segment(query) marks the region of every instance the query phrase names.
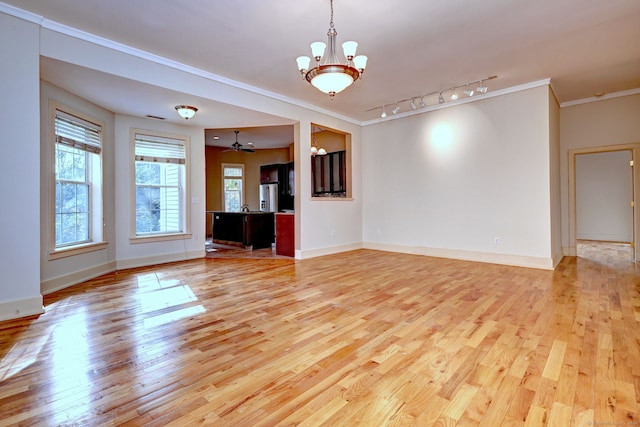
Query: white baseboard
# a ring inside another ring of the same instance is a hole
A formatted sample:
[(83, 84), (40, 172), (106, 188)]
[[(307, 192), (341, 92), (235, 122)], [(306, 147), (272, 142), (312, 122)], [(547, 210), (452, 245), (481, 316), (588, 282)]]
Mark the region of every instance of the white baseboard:
[(184, 252), (151, 256), (147, 257), (123, 259), (116, 261), (116, 269), (118, 270), (141, 267), (172, 262), (181, 261), (200, 258), (204, 258), (206, 253), (204, 248), (201, 250), (197, 250), (188, 252)]
[(107, 263), (106, 263), (71, 273), (70, 274), (47, 280), (41, 282), (41, 294), (46, 295), (51, 293), (94, 278), (112, 272), (116, 270), (116, 263), (112, 261)]
[(42, 296), (39, 295), (34, 297), (20, 300), (9, 301), (0, 303), (0, 321), (30, 316), (33, 315), (38, 315), (44, 313), (43, 300)]
[(296, 251), (296, 259), (305, 259), (328, 255), (350, 251), (364, 248), (361, 243), (353, 243), (351, 244), (336, 246), (306, 250)]
[(473, 251), (457, 250), (400, 245), (384, 244), (372, 242), (363, 242), (363, 248), (385, 251), (420, 255), (443, 258), (457, 259), (462, 260), (515, 266), (550, 270), (554, 270), (554, 259), (550, 258), (545, 258), (506, 254), (490, 253)]

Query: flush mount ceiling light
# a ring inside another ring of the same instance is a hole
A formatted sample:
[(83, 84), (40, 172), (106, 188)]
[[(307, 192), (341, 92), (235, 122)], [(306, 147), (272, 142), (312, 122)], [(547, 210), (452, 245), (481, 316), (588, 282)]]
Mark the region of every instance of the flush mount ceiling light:
[(186, 120), (188, 120), (193, 117), (198, 110), (196, 107), (185, 105), (177, 105), (179, 106), (175, 106), (175, 108), (179, 115)]
[[(443, 94), (451, 92), (450, 99), (454, 101), (460, 98), (456, 89), (465, 88), (463, 92), (467, 97), (473, 96), (475, 92), (472, 88), (477, 84), (477, 88), (475, 89), (478, 93), (487, 94), (488, 88), (485, 83), (486, 81), (496, 79), (498, 75), (494, 75), (483, 79), (470, 82), (435, 91), (422, 95), (415, 96), (390, 103), (385, 104), (381, 106), (371, 108), (365, 111), (371, 111), (381, 109), (382, 111), (381, 118), (387, 118), (386, 106), (394, 105), (392, 112), (396, 116), (400, 111), (402, 103), (408, 102), (411, 109), (416, 110), (418, 106), (424, 109), (427, 105), (424, 99), (432, 96), (433, 103), (437, 102), (440, 105), (444, 104), (446, 100)], [(419, 97), (420, 101), (417, 106), (415, 102)]]
[[(309, 69), (311, 59), (306, 56), (301, 56), (296, 59), (299, 71), (306, 80), (320, 91), (328, 94), (332, 100), (335, 95), (348, 87), (356, 80), (361, 78), (366, 67), (367, 57), (363, 55), (355, 56), (356, 50), (358, 43), (354, 41), (348, 41), (342, 44), (343, 51), (347, 61), (346, 65), (342, 64), (338, 59), (336, 52), (336, 40), (337, 32), (335, 29), (333, 19), (333, 0), (331, 0), (331, 9), (330, 26), (327, 34), (328, 38), (328, 43), (318, 42), (311, 43), (312, 54), (316, 62), (316, 67)], [(325, 49), (328, 44), (328, 51), (325, 56)]]

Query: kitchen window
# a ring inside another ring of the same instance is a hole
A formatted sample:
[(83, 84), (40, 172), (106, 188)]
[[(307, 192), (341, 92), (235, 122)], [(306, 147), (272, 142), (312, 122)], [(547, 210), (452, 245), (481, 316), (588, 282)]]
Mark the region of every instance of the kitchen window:
[(147, 131), (134, 131), (134, 148), (135, 204), (134, 239), (146, 238), (151, 240), (173, 236), (183, 238), (189, 231), (188, 201), (189, 196), (187, 175), (188, 171), (188, 138)]
[(227, 164), (222, 164), (224, 208), (225, 212), (239, 212), (244, 202), (244, 164)]
[(82, 113), (51, 101), (50, 109), (53, 125), (53, 188), (51, 201), (52, 223), (52, 235), (49, 255), (49, 259), (53, 259), (104, 248), (106, 244), (103, 240), (102, 184), (102, 125), (100, 121)]

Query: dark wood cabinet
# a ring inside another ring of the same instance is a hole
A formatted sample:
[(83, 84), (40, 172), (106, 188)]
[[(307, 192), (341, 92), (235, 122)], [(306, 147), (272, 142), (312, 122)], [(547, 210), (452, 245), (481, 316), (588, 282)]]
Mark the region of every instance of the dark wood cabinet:
[(291, 162), (286, 164), (273, 164), (260, 166), (260, 170), (261, 184), (270, 183), (278, 183), (278, 211), (294, 209), (295, 183), (295, 174), (294, 163)]
[(294, 214), (292, 213), (276, 213), (276, 254), (285, 256), (294, 257), (295, 253)]
[(312, 158), (312, 195), (316, 196), (335, 195), (339, 195), (346, 194), (346, 151), (340, 151), (327, 154), (323, 156), (316, 156)]
[(274, 183), (279, 182), (281, 174), (280, 170), (281, 166), (280, 164), (273, 164), (269, 165), (264, 165), (260, 166), (260, 184), (269, 183)]
[(274, 214), (263, 212), (213, 212), (213, 241), (239, 243), (246, 247), (251, 247), (255, 249), (271, 247), (274, 242), (275, 237), (274, 222)]

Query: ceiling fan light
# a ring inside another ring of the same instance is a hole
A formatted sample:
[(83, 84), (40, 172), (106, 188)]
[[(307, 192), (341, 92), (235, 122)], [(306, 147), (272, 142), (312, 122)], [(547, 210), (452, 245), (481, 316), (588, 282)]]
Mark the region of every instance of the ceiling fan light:
[(197, 108), (192, 106), (186, 105), (177, 105), (179, 106), (175, 106), (175, 108), (179, 115), (186, 120), (188, 120), (193, 117), (198, 110)]

